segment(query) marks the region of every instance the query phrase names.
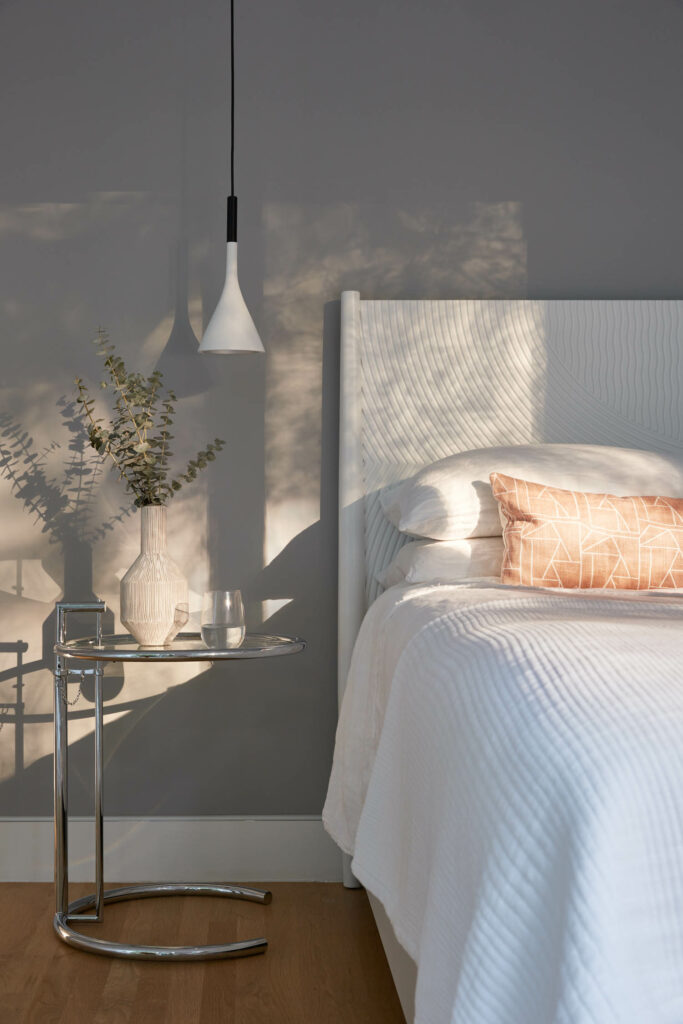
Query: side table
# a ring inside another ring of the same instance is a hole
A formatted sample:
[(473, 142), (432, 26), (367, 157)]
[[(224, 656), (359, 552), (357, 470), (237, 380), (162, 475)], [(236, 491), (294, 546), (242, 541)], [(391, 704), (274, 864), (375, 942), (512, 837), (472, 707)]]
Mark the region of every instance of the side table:
[[(56, 912), (53, 925), (59, 938), (70, 946), (97, 954), (137, 960), (172, 961), (216, 959), (253, 955), (265, 952), (268, 943), (265, 938), (208, 946), (145, 946), (113, 942), (83, 935), (70, 927), (73, 921), (102, 921), (104, 904), (139, 898), (174, 895), (205, 895), (247, 900), (264, 904), (271, 903), (271, 892), (230, 884), (192, 883), (165, 883), (134, 885), (105, 890), (103, 876), (103, 714), (102, 679), (104, 662), (208, 662), (271, 657), (299, 653), (306, 644), (302, 639), (261, 634), (248, 634), (240, 647), (231, 649), (209, 649), (197, 633), (180, 633), (168, 647), (140, 648), (133, 637), (126, 634), (102, 636), (103, 602), (77, 603), (57, 603), (57, 641), (54, 648), (54, 724), (55, 728), (54, 799)], [(95, 893), (68, 903), (68, 786), (67, 683), (70, 675), (82, 676), (93, 674), (95, 702)], [(73, 612), (94, 614), (96, 618), (95, 636), (67, 641), (67, 617)], [(94, 662), (94, 668), (70, 669), (69, 662), (74, 659)]]

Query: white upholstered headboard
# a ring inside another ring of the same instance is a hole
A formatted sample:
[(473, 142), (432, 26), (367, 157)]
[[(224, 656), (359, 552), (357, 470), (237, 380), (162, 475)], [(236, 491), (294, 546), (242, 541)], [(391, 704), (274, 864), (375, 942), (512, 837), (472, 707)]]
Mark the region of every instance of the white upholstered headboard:
[(367, 606), (380, 592), (374, 574), (387, 564), (404, 541), (380, 512), (378, 490), (453, 452), (494, 445), (542, 442), (586, 442), (674, 452), (683, 445), (683, 300), (541, 300), (365, 301), (355, 292), (343, 292), (341, 304), (341, 366), (339, 538), (339, 687), (343, 691), (354, 641)]

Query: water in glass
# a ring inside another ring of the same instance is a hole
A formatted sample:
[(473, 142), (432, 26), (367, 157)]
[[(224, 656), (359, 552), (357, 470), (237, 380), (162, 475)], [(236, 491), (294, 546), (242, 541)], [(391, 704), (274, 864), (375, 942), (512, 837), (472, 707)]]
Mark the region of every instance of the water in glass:
[(237, 648), (243, 642), (245, 635), (244, 609), (240, 590), (223, 591), (209, 591), (205, 593), (201, 621), (201, 633), (203, 641), (207, 647), (218, 650)]

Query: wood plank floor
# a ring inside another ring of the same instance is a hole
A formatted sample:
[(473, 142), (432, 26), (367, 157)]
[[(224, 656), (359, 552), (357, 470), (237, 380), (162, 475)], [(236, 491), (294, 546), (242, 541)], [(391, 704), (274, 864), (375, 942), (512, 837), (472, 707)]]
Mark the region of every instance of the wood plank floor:
[[(52, 929), (54, 898), (51, 884), (0, 884), (0, 1024), (222, 1024), (405, 1024), (365, 892), (325, 883), (273, 883), (273, 903), (265, 907), (245, 902), (203, 897), (173, 897), (116, 904), (107, 907), (102, 925), (81, 925), (82, 931), (117, 941), (156, 944), (205, 944), (267, 936), (270, 945), (265, 955), (229, 961), (165, 964), (149, 962), (132, 963), (76, 951), (59, 942)], [(92, 890), (90, 885), (72, 885), (71, 900)]]

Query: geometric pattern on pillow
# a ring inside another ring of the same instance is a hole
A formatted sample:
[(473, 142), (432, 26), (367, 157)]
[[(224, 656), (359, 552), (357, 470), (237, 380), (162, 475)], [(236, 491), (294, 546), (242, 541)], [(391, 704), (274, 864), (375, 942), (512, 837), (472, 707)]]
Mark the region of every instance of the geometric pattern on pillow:
[(683, 498), (652, 496), (625, 497), (559, 489), (493, 472), (490, 477), (493, 493), (500, 506), (505, 547), (501, 577), (503, 583), (548, 587), (637, 589), (683, 588)]

